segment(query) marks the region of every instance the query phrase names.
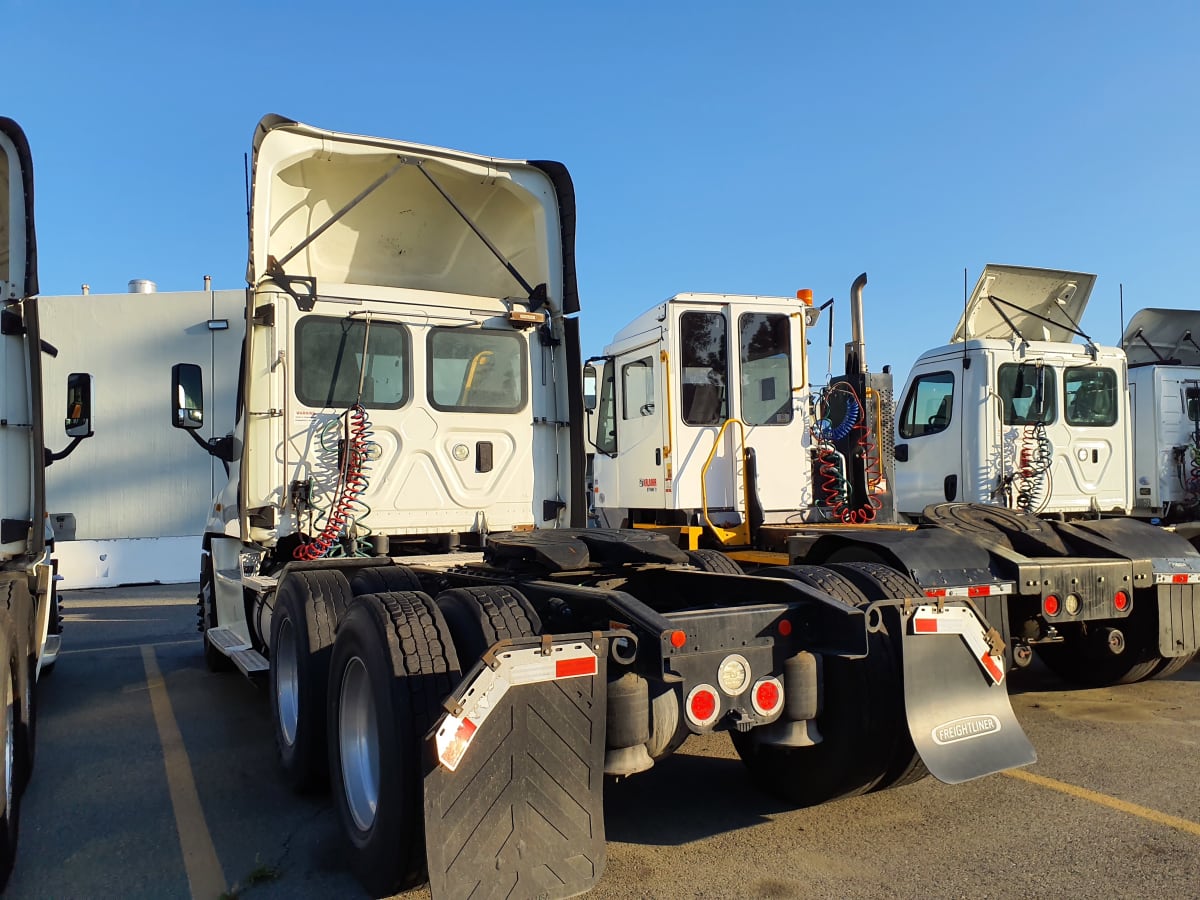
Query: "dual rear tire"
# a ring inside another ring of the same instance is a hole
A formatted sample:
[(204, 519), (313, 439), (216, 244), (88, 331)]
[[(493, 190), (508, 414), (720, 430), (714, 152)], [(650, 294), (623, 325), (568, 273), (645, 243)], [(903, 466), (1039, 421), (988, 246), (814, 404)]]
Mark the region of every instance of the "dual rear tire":
[[(823, 660), (823, 704), (815, 722), (822, 740), (810, 747), (786, 747), (760, 742), (754, 732), (731, 732), (733, 744), (759, 787), (800, 807), (916, 782), (928, 774), (911, 740), (906, 721), (899, 650), (893, 633), (900, 625), (898, 616), (890, 623), (886, 614), (880, 627), (869, 635), (868, 656), (854, 660), (826, 655)], [(877, 563), (846, 563), (828, 567), (790, 566), (761, 570), (755, 574), (793, 580), (818, 589), (850, 607), (862, 607), (876, 600), (919, 595), (919, 590), (907, 578)]]
[(498, 640), (535, 634), (541, 629), (540, 619), (529, 601), (517, 591), (499, 586), (448, 589), (435, 599), (420, 591), (401, 590), (359, 595), (352, 600), (339, 627), (333, 648), (327, 697), (328, 749), (335, 805), (351, 850), (351, 865), (363, 885), (376, 896), (388, 895), (421, 883), (426, 877), (422, 783), (427, 767), (422, 740), (441, 715), (442, 702), (469, 668)]

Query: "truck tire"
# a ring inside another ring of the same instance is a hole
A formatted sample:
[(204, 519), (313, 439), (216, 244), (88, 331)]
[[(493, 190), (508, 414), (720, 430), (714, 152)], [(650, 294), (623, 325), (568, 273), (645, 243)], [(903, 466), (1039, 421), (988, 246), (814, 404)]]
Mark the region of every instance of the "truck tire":
[[(823, 658), (824, 701), (816, 722), (823, 741), (809, 747), (783, 747), (759, 743), (751, 732), (729, 732), (735, 748), (749, 770), (752, 779), (760, 788), (797, 806), (811, 806), (838, 798), (861, 795), (877, 786), (886, 775), (891, 759), (891, 746), (882, 746), (878, 736), (888, 734), (895, 713), (879, 696), (879, 682), (890, 680), (889, 661), (883, 663), (873, 654), (862, 660), (850, 660), (830, 655)], [(757, 575), (795, 580), (821, 590), (846, 605), (856, 607), (868, 601), (845, 576), (818, 566), (785, 566), (757, 570)]]
[(20, 660), (15, 644), (15, 631), (11, 618), (4, 614), (0, 616), (0, 658), (4, 663), (3, 677), (0, 681), (0, 804), (4, 807), (0, 811), (0, 892), (6, 886), (14, 864), (19, 831), (19, 813), (22, 776), (18, 748), (19, 711), (18, 706), (18, 675)]
[(423, 738), (440, 716), (441, 702), (460, 680), (459, 666), (446, 623), (434, 601), (422, 592), (392, 592), (354, 597), (339, 629), (331, 661), (327, 714), (334, 805), (350, 845), (351, 867), (372, 897), (389, 896), (425, 880), (423, 781)]
[(1096, 687), (1133, 683), (1150, 678), (1163, 659), (1155, 654), (1152, 640), (1147, 636), (1138, 634), (1131, 629), (1126, 635), (1127, 645), (1122, 653), (1115, 655), (1089, 638), (1082, 629), (1065, 634), (1063, 643), (1034, 645), (1039, 658), (1053, 672), (1066, 681), (1082, 685)]
[(328, 778), (325, 725), (326, 699), (330, 660), (337, 626), (353, 597), (346, 577), (336, 570), (303, 570), (287, 574), (277, 592), (271, 622), (270, 698), (277, 746), (285, 777), (294, 790), (302, 792), (323, 786)]
[(459, 661), (464, 668), (468, 668), (481, 658), (486, 650), (501, 639), (538, 635), (543, 626), (538, 614), (526, 597), (515, 589), (499, 585), (448, 589), (437, 595), (436, 602), (448, 626)]
[(5, 627), (11, 627), (10, 638), (16, 682), (14, 695), (15, 713), (14, 740), (16, 787), (19, 793), (23, 792), (31, 776), (36, 754), (36, 691), (37, 669), (36, 649), (32, 646), (33, 636), (33, 604), (25, 576), (21, 574), (7, 579), (0, 586), (0, 609), (3, 613), (0, 619), (6, 623)]
[(686, 550), (690, 564), (694, 567), (706, 572), (724, 574), (740, 575), (745, 574), (738, 564), (720, 551), (711, 549)]
[(1165, 657), (1160, 660), (1155, 669), (1148, 678), (1152, 679), (1163, 679), (1172, 676), (1183, 668), (1190, 662), (1197, 657), (1197, 653), (1194, 652), (1177, 657)]
[[(891, 658), (895, 692), (892, 698), (897, 712), (897, 719), (894, 725), (894, 748), (887, 772), (873, 790), (881, 790), (913, 784), (928, 776), (929, 772), (912, 741), (906, 719), (903, 686), (902, 647), (898, 634), (902, 625), (897, 610), (885, 610), (882, 629), (870, 636), (869, 654), (880, 653), (884, 659)], [(844, 575), (856, 585), (870, 601), (923, 597), (923, 591), (907, 576), (882, 563), (861, 561), (836, 564), (829, 568)]]
[(200, 584), (197, 600), (199, 609), (198, 614), (202, 630), (205, 663), (209, 671), (216, 673), (231, 671), (234, 667), (230, 659), (210, 643), (207, 630), (218, 626), (215, 605), (215, 585), (212, 558), (208, 552), (202, 556), (201, 567)]
[(350, 585), (354, 595), (400, 591), (419, 591), (423, 589), (420, 581), (409, 567), (398, 565), (368, 566), (357, 571), (350, 579)]

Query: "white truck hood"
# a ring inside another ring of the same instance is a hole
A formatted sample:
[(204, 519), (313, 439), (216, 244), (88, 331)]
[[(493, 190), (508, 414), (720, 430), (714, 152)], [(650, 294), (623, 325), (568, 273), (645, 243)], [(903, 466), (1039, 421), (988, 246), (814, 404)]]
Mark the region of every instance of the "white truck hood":
[(252, 286), (268, 276), (315, 280), (318, 294), (322, 283), (436, 291), (477, 296), (528, 300), (531, 293), (544, 293), (551, 309), (569, 313), (578, 309), (574, 264), (574, 195), (569, 174), (561, 163), (499, 159), (399, 141), (337, 133), (268, 114), (257, 126), (254, 142), (248, 281)]
[(1071, 342), (1077, 333), (1074, 324), (1080, 321), (1096, 279), (1096, 275), (1058, 270), (988, 264), (983, 271), (968, 301), (951, 341), (956, 342), (987, 338), (1013, 339), (1013, 326), (1027, 341)]
[(1156, 308), (1146, 308), (1135, 313), (1125, 330), (1120, 343), (1131, 365), (1155, 364), (1166, 361), (1189, 366), (1200, 366), (1200, 310)]
[(0, 229), (4, 229), (0, 236), (0, 300), (8, 302), (35, 295), (38, 291), (33, 206), (34, 201), (32, 163), (28, 143), (20, 126), (12, 119), (0, 117)]

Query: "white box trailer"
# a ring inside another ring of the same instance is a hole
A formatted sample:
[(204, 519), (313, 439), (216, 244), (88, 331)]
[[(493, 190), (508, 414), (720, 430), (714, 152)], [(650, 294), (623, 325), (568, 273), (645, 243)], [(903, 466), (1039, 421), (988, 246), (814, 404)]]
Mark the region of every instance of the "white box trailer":
[(233, 429), (238, 368), (244, 329), (245, 290), (194, 291), (47, 296), (40, 298), (43, 336), (60, 350), (59, 357), (45, 360), (45, 416), (50, 420), (61, 416), (61, 398), (70, 372), (81, 370), (93, 373), (105, 415), (94, 439), (47, 472), (47, 506), (55, 535), (62, 587), (67, 590), (141, 583), (183, 583), (196, 579), (195, 554), (205, 526), (204, 508), (226, 477), (221, 461), (197, 455), (164, 420), (160, 373), (178, 360), (199, 364), (206, 374), (207, 433), (220, 437)]

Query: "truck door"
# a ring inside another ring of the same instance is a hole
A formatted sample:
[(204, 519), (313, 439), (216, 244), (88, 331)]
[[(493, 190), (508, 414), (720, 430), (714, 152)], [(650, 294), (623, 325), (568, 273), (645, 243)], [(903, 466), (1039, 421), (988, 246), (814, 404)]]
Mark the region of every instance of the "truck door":
[(665, 412), (663, 408), (664, 389), (663, 368), (657, 342), (619, 354), (614, 360), (615, 416), (617, 446), (620, 457), (618, 492), (622, 505), (630, 509), (662, 509), (666, 507), (664, 455)]
[(771, 312), (739, 312), (737, 319), (739, 345), (738, 374), (739, 389), (734, 412), (746, 426), (746, 442), (755, 452), (757, 478), (754, 487), (769, 521), (771, 510), (789, 513), (808, 508), (812, 502), (811, 481), (805, 463), (809, 441), (799, 390), (806, 386), (803, 315)]
[(678, 508), (700, 509), (707, 504), (715, 524), (729, 524), (735, 520), (741, 503), (738, 488), (741, 471), (737, 451), (740, 435), (736, 426), (729, 426), (717, 442), (721, 427), (730, 418), (729, 387), (729, 330), (728, 305), (683, 311), (679, 316), (673, 374), (679, 391), (673, 408), (678, 409), (677, 430), (671, 457), (674, 461), (673, 486)]
[(912, 375), (897, 419), (896, 460), (894, 476), (897, 510), (911, 516), (919, 515), (927, 505), (960, 498), (962, 391), (956, 389), (956, 374), (946, 368)]

